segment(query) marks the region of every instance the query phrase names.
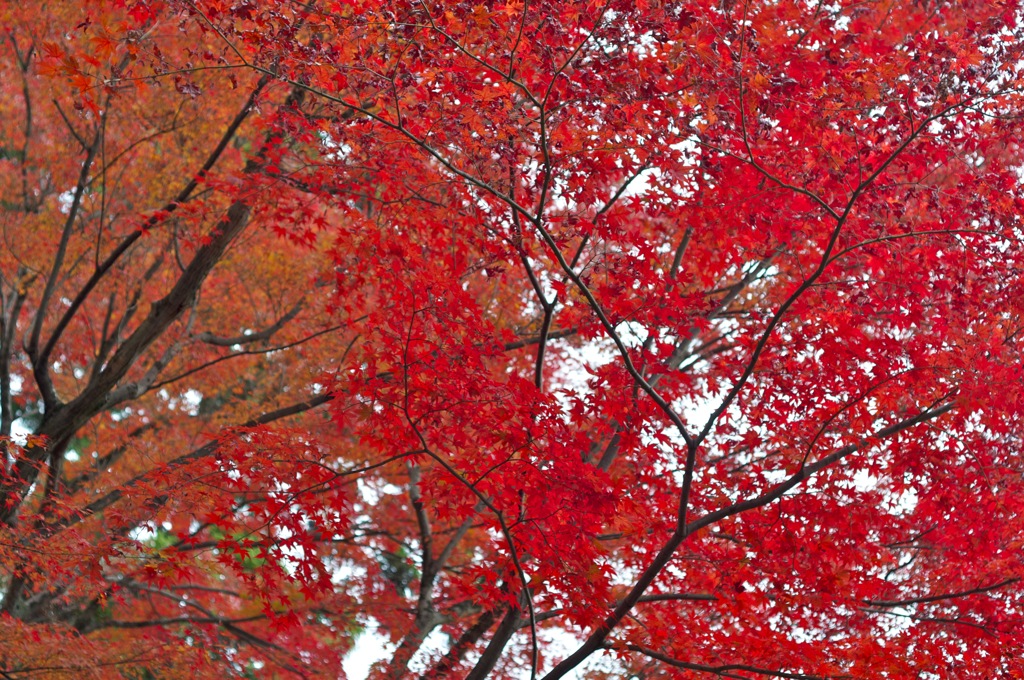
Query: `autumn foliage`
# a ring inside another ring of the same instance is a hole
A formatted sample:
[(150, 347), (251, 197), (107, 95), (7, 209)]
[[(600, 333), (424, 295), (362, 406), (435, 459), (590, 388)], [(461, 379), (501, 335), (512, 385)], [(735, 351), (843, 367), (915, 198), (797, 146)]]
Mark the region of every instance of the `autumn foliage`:
[(1017, 1), (531, 0), (81, 0), (0, 5), (0, 500), (0, 678), (338, 678), (355, 640), (379, 640), (372, 677), (855, 678), (1024, 678), (1024, 152), (1024, 31)]

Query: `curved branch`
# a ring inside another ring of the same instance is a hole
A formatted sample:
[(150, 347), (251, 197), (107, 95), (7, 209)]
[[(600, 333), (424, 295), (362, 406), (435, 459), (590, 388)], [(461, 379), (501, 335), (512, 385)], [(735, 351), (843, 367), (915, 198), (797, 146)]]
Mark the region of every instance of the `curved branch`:
[(303, 305), (301, 299), (285, 314), (270, 326), (258, 332), (246, 333), (240, 336), (228, 337), (217, 336), (208, 332), (199, 333), (196, 337), (201, 342), (215, 346), (226, 347), (264, 341), (268, 340), (289, 322), (297, 316), (302, 309)]
[(1010, 578), (995, 584), (976, 588), (969, 590), (929, 596), (925, 596), (900, 600), (861, 600), (866, 605), (876, 607), (902, 607), (917, 604), (922, 604), (967, 597), (972, 595), (990, 592), (1019, 582), (1021, 578)]
[(607, 646), (607, 650), (624, 649), (639, 653), (673, 667), (716, 675), (720, 677), (736, 678), (738, 680), (745, 680), (745, 676), (739, 675), (733, 672), (742, 672), (769, 677), (782, 678), (788, 680), (825, 680), (825, 678), (841, 678), (850, 676), (818, 676), (764, 668), (743, 664), (726, 664), (714, 666), (683, 661), (642, 646), (633, 644), (627, 644), (621, 647)]

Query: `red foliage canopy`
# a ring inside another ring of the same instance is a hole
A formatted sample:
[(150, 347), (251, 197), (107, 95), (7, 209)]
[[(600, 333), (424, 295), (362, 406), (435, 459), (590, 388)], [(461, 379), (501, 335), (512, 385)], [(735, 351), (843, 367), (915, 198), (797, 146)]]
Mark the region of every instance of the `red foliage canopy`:
[(470, 677), (988, 678), (1024, 676), (1024, 505), (1022, 87), (1024, 32), (1016, 0), (715, 1), (81, 0), (76, 3), (6, 3), (0, 10), (0, 233), (0, 677), (338, 677), (355, 640), (370, 627), (385, 636), (375, 677)]

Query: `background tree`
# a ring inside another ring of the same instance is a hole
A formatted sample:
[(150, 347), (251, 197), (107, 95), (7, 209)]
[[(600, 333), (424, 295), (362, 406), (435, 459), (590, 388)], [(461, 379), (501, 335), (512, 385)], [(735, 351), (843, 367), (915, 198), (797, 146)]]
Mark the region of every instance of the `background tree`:
[(0, 484), (0, 674), (21, 677), (335, 677), (356, 636), (373, 624), (393, 641), (377, 677), (563, 677), (574, 670), (592, 677), (987, 678), (1022, 674), (1022, 319), (1020, 9), (1016, 2), (436, 2), (131, 0), (4, 7), (0, 134), (0, 433), (6, 453)]

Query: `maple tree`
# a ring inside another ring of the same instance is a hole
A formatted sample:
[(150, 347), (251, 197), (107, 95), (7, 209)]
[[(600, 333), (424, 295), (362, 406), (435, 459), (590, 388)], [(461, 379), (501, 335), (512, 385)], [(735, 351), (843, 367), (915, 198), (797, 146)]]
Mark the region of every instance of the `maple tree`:
[(124, 0), (3, 6), (0, 99), (0, 439), (0, 677), (338, 677), (355, 640), (371, 626), (392, 641), (372, 677), (990, 678), (1024, 676), (1024, 485), (1021, 394), (1024, 269), (1020, 144), (1024, 45), (1018, 3), (966, 0), (481, 2), (325, 0)]

